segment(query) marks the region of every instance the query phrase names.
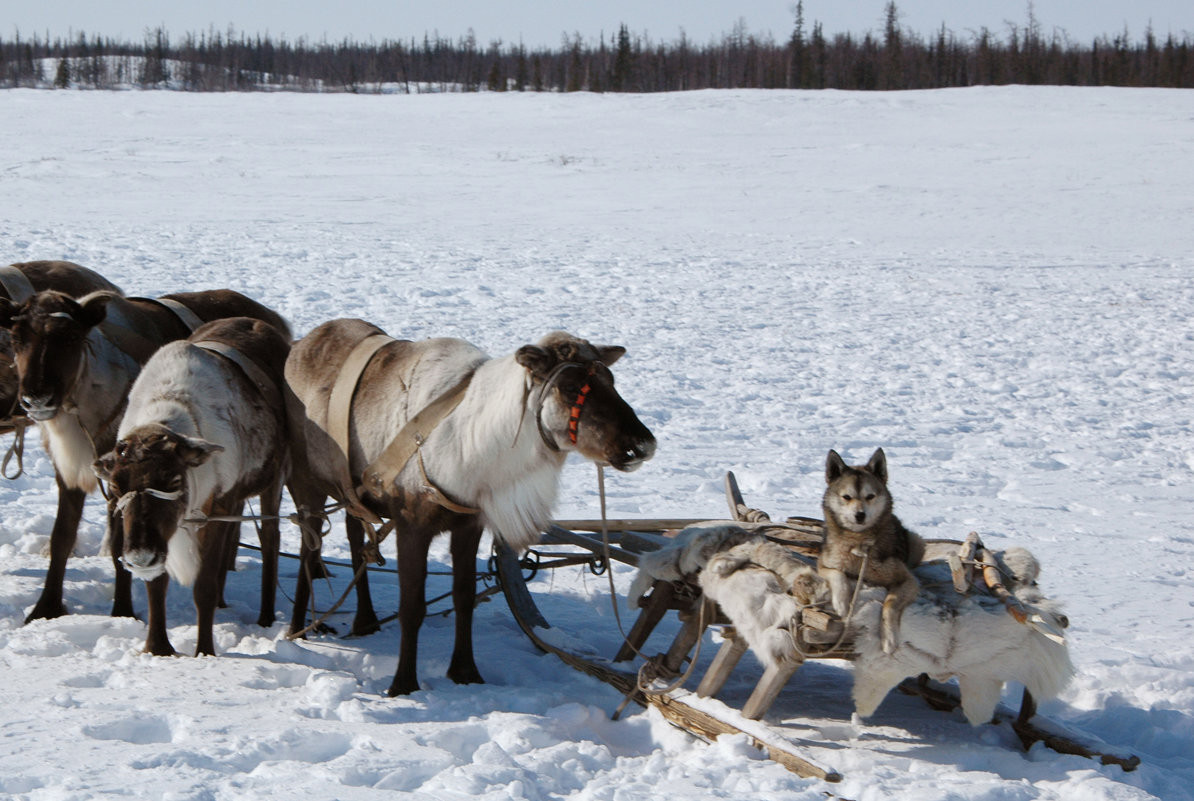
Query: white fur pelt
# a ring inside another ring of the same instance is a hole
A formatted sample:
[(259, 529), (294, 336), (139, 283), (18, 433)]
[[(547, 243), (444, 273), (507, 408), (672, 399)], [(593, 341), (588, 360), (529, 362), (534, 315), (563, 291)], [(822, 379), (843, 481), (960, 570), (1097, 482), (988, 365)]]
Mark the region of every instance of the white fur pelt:
[[(1045, 634), (1062, 630), (1060, 606), (1044, 597), (1035, 583), (1040, 570), (1037, 560), (1025, 549), (1013, 548), (996, 554), (1007, 588), (1042, 622), (1038, 625), (1019, 624), (997, 598), (976, 591), (964, 596), (954, 590), (948, 564), (930, 561), (914, 569), (922, 586), (920, 596), (902, 614), (900, 645), (891, 655), (883, 652), (879, 637), (881, 609), (886, 590), (872, 586), (861, 589), (850, 629), (857, 655), (854, 672), (854, 699), (858, 715), (870, 716), (890, 690), (906, 678), (926, 673), (939, 680), (957, 677), (965, 716), (974, 726), (990, 721), (1006, 681), (1022, 683), (1037, 699), (1053, 698), (1066, 686), (1074, 672), (1065, 643)], [(655, 580), (698, 580), (707, 596), (717, 602), (755, 654), (767, 666), (799, 658), (788, 626), (798, 610), (809, 603), (829, 609), (827, 585), (814, 571), (782, 547), (732, 522), (710, 522), (687, 527), (662, 549), (644, 555), (627, 599), (633, 608)]]
[(713, 555), (698, 578), (706, 596), (716, 601), (758, 658), (768, 667), (800, 660), (792, 629), (798, 612), (803, 608), (829, 601), (828, 585), (817, 575), (815, 569), (796, 557), (790, 550), (756, 535), (756, 539), (734, 545)]
[[(698, 580), (706, 595), (717, 603), (760, 660), (768, 666), (798, 658), (789, 628), (797, 612), (811, 601), (828, 602), (827, 587), (811, 567), (782, 546), (736, 524), (712, 522), (687, 527), (664, 548), (646, 555), (640, 560), (640, 570), (630, 590), (629, 601), (632, 607), (655, 580)], [(795, 586), (809, 590), (815, 597), (810, 599), (806, 591), (800, 598), (788, 592)]]
[(1016, 548), (997, 555), (1003, 565), (1005, 586), (1032, 612), (1044, 620), (1043, 626), (1020, 624), (997, 598), (976, 592), (963, 596), (954, 591), (948, 566), (940, 562), (925, 563), (914, 570), (922, 586), (920, 597), (902, 613), (899, 647), (891, 654), (884, 653), (880, 643), (880, 615), (885, 589), (866, 587), (860, 594), (850, 625), (857, 657), (854, 667), (854, 700), (857, 713), (864, 718), (872, 714), (890, 690), (904, 679), (925, 673), (937, 680), (957, 677), (964, 715), (973, 726), (990, 722), (1006, 681), (1022, 683), (1038, 700), (1054, 697), (1066, 686), (1074, 672), (1066, 644), (1046, 635), (1042, 629), (1061, 630), (1059, 605), (1045, 598), (1034, 582), (1040, 567), (1030, 552)]
[(710, 558), (719, 551), (759, 537), (734, 523), (713, 521), (690, 526), (682, 530), (669, 542), (658, 550), (643, 555), (640, 559), (639, 570), (628, 593), (628, 602), (631, 608), (637, 608), (638, 601), (656, 580), (672, 581), (695, 580)]

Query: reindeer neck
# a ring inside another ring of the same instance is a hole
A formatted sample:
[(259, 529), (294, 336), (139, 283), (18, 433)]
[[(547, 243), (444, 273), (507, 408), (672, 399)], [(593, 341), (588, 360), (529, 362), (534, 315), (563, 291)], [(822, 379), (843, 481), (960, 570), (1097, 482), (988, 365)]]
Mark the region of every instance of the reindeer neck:
[(428, 441), (427, 470), (444, 491), (458, 500), (480, 508), (487, 524), (517, 549), (537, 540), (542, 527), (548, 524), (566, 454), (548, 450), (541, 441), (532, 406), (528, 400), (524, 369), (510, 357), (489, 360), (478, 367), (462, 403), (443, 422), (441, 439)]

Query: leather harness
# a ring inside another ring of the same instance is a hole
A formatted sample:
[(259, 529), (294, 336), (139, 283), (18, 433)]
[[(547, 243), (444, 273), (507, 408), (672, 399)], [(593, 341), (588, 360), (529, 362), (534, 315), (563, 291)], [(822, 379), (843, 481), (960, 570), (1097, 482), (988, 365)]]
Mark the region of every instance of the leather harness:
[(481, 510), (453, 501), (428, 478), (422, 456), (421, 447), (431, 433), (446, 416), (459, 405), (471, 381), (472, 373), (468, 373), (452, 388), (435, 399), (407, 421), (382, 453), (362, 471), (363, 484), (359, 488), (353, 478), (349, 461), (350, 447), (349, 428), (352, 400), (363, 372), (375, 354), (384, 346), (399, 341), (381, 333), (367, 336), (355, 345), (341, 368), (329, 398), (327, 429), (345, 457), (340, 479), (342, 490), (353, 514), (376, 525), (382, 523), (381, 518), (365, 507), (361, 497), (362, 489), (378, 496), (385, 496), (409, 461), (417, 455), (424, 491), (436, 504), (459, 514), (478, 514)]
[(238, 367), (256, 388), (264, 400), (274, 409), (284, 409), (282, 393), (276, 381), (269, 376), (257, 363), (234, 347), (224, 342), (212, 340), (202, 340), (189, 343), (195, 347), (214, 353), (230, 361)]

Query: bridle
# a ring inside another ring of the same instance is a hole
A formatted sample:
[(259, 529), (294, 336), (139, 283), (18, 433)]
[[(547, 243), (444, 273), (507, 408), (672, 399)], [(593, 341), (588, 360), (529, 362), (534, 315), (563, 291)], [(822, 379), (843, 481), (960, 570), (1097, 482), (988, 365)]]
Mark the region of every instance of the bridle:
[(146, 495), (158, 498), (164, 500), (176, 500), (182, 497), (184, 493), (182, 490), (169, 491), (164, 491), (152, 488), (146, 488), (138, 490), (133, 490), (123, 493), (117, 500), (114, 507), (114, 511), (121, 514), (127, 506), (139, 495)]
[(597, 372), (600, 362), (594, 362), (587, 365), (575, 362), (562, 362), (554, 368), (535, 393), (535, 417), (540, 436), (545, 445), (552, 451), (559, 452), (561, 449), (544, 425), (542, 418), (543, 405), (546, 397), (559, 383), (564, 373), (570, 370), (581, 370), (585, 372), (585, 381), (571, 404), (568, 427), (568, 439), (573, 445), (577, 443), (580, 419), (588, 395), (592, 389), (592, 378)]

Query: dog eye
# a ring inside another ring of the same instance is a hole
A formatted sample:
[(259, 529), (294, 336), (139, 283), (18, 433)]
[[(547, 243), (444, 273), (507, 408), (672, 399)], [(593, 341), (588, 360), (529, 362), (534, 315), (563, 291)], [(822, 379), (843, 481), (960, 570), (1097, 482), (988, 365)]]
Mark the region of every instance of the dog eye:
[(874, 500), (876, 496), (872, 493), (873, 494), (868, 494), (865, 499), (866, 501), (870, 501)]
[(847, 502), (852, 500), (853, 499), (851, 495), (847, 494), (842, 494), (842, 499)]

